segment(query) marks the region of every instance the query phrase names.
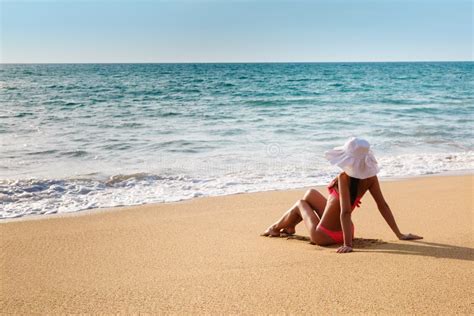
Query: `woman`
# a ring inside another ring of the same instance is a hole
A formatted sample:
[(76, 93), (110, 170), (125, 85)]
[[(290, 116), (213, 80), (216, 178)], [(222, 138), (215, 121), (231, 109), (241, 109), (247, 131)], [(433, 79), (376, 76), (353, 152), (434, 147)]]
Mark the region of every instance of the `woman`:
[(352, 137), (341, 147), (337, 147), (325, 153), (326, 159), (343, 170), (328, 186), (329, 195), (328, 200), (315, 189), (308, 190), (302, 200), (297, 201), (277, 222), (269, 227), (262, 235), (276, 237), (282, 234), (291, 235), (295, 233), (295, 226), (302, 220), (310, 233), (310, 239), (312, 243), (319, 245), (344, 244), (337, 249), (338, 253), (352, 252), (352, 241), (354, 237), (354, 226), (351, 220), (351, 213), (355, 207), (359, 207), (360, 201), (364, 194), (369, 191), (375, 201), (380, 212), (390, 227), (399, 239), (404, 240), (422, 239), (422, 237), (412, 234), (402, 234), (399, 230), (391, 211), (382, 194), (377, 176), (379, 169), (369, 144), (366, 140)]

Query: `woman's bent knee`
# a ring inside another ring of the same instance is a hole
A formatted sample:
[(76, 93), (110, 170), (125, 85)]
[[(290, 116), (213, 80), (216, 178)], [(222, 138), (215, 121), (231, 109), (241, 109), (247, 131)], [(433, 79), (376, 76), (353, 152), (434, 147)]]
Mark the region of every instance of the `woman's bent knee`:
[(297, 206), (301, 208), (301, 207), (305, 207), (307, 205), (307, 201), (303, 200), (305, 199), (301, 199), (297, 201)]

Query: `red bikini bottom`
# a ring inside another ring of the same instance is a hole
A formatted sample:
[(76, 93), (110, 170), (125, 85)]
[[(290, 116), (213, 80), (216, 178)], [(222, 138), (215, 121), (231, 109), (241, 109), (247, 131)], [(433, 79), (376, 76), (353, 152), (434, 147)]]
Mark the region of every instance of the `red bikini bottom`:
[[(332, 239), (333, 239), (335, 243), (342, 243), (344, 242), (343, 235), (343, 231), (333, 231), (328, 229), (322, 225), (320, 224), (318, 227), (327, 235)], [(351, 223), (352, 225), (352, 240), (354, 237), (355, 228), (353, 223)]]

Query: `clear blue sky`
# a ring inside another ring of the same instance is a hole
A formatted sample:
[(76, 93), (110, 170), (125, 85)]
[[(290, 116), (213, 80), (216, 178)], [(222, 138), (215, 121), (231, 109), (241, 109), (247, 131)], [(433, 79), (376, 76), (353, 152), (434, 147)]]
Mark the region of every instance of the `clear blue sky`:
[(348, 61), (378, 61), (473, 60), (473, 1), (449, 0), (337, 0), (319, 1), (287, 0), (186, 0), (150, 1), (98, 0), (92, 1), (78, 0), (48, 1), (0, 0), (1, 20), (1, 62), (221, 62)]

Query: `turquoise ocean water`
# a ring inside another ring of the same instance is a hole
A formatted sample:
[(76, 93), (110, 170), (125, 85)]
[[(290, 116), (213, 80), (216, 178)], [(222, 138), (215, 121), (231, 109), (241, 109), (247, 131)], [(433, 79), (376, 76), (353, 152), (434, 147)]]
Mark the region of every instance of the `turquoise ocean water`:
[(474, 62), (428, 63), (285, 63), (241, 64), (82, 64), (0, 65), (0, 218), (76, 211), (91, 208), (181, 200), (201, 196), (301, 187), (325, 183), (339, 171), (324, 161), (324, 151), (341, 144), (351, 135), (368, 139), (382, 169), (380, 175), (387, 178), (431, 174), (447, 171), (473, 172)]

